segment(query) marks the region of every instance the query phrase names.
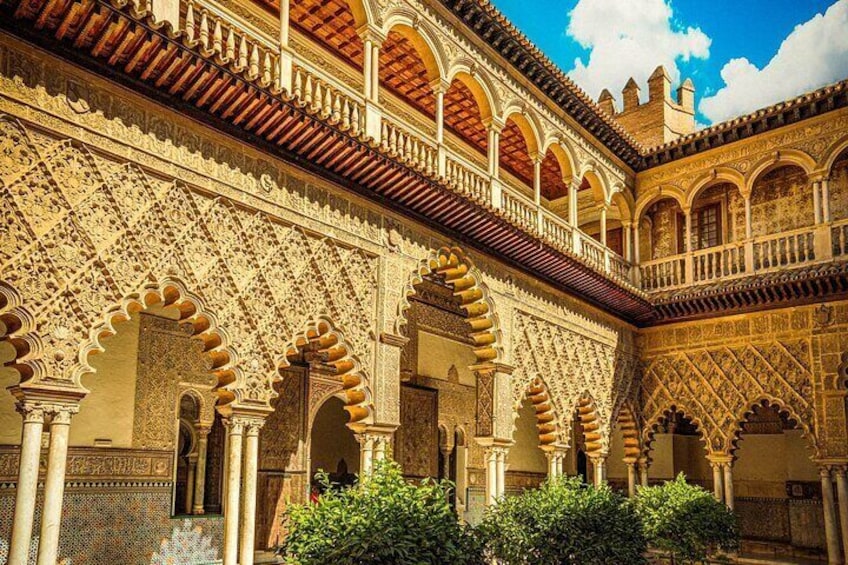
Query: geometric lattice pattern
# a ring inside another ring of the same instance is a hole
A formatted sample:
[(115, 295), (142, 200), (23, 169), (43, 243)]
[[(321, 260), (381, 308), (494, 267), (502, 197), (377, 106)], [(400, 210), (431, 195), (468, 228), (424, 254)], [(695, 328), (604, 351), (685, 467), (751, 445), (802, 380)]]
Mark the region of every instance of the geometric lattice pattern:
[(0, 276), (13, 290), (31, 322), (20, 333), (30, 344), (20, 362), (23, 376), (33, 371), (31, 382), (45, 380), (70, 387), (79, 387), (81, 375), (91, 371), (86, 362), (89, 351), (96, 351), (101, 333), (111, 334), (115, 308), (134, 295), (143, 308), (145, 289), (175, 279), (192, 294), (194, 306), (211, 313), (203, 319), (217, 325), (230, 350), (230, 371), (238, 376), (238, 397), (250, 402), (268, 403), (278, 368), (286, 363), (285, 355), (317, 316), (329, 318), (363, 374), (375, 355), (369, 334), (376, 306), (376, 260), (361, 251), (342, 246), (331, 239), (313, 236), (262, 213), (233, 205), (230, 201), (198, 192), (173, 181), (148, 175), (137, 166), (118, 164), (68, 142), (34, 141), (19, 123), (0, 116)]
[(692, 350), (664, 355), (653, 359), (645, 369), (642, 381), (642, 402), (646, 425), (644, 433), (648, 436), (654, 426), (673, 405), (697, 425), (712, 452), (731, 452), (747, 413), (764, 399), (788, 412), (815, 442), (813, 394), (813, 378), (810, 365), (811, 353), (809, 340), (802, 339), (793, 341), (772, 341)]

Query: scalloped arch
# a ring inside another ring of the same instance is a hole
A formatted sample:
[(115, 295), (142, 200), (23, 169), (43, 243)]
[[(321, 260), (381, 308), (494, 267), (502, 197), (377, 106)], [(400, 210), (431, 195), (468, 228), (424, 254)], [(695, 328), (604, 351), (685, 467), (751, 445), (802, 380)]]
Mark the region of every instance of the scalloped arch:
[(44, 378), (44, 368), (37, 358), (43, 347), (40, 337), (36, 333), (36, 325), (35, 317), (24, 307), (20, 294), (13, 288), (4, 282), (0, 280), (0, 343), (5, 342), (9, 343), (14, 353), (13, 358), (6, 362), (6, 366), (13, 368), (18, 374), (20, 382), (38, 380)]
[(710, 453), (711, 449), (706, 429), (701, 419), (696, 416), (684, 406), (679, 403), (673, 403), (666, 408), (657, 412), (653, 418), (646, 422), (642, 430), (642, 442), (641, 449), (645, 456), (650, 460), (650, 455), (655, 434), (659, 426), (668, 421), (669, 416), (679, 412), (685, 418), (692, 422), (697, 428), (699, 432), (699, 439), (704, 445), (706, 453)]
[(181, 281), (172, 277), (164, 277), (161, 282), (148, 282), (139, 291), (125, 296), (103, 314), (102, 320), (91, 328), (87, 339), (80, 344), (77, 365), (72, 371), (73, 382), (82, 387), (82, 378), (97, 371), (89, 364), (89, 356), (106, 351), (100, 340), (117, 333), (116, 325), (155, 305), (160, 305), (175, 313), (178, 322), (191, 328), (192, 336), (202, 342), (204, 354), (208, 357), (211, 371), (216, 378), (219, 409), (228, 407), (240, 397), (239, 389), (243, 386), (244, 378), (241, 370), (238, 366), (239, 356), (231, 345), (228, 334), (219, 324), (215, 315), (208, 310), (200, 297), (189, 292)]
[(365, 367), (354, 353), (351, 345), (345, 338), (343, 330), (337, 328), (328, 316), (317, 316), (308, 322), (300, 331), (287, 341), (285, 354), (276, 362), (280, 369), (290, 365), (290, 360), (299, 355), (301, 351), (307, 350), (315, 356), (317, 362), (332, 370), (333, 374), (340, 378), (341, 390), (345, 397), (345, 409), (349, 415), (349, 426), (363, 425), (373, 423), (374, 419), (374, 406), (373, 397)]
[(424, 277), (431, 274), (438, 276), (452, 288), (454, 296), (458, 297), (470, 328), (469, 335), (474, 343), (474, 352), (478, 363), (489, 363), (502, 358), (501, 338), (497, 315), (489, 289), (482, 281), (482, 275), (460, 247), (443, 247), (431, 252), (429, 256), (419, 262), (419, 266), (410, 276), (404, 287), (395, 325), (395, 331), (400, 335), (406, 323), (406, 311), (410, 308), (409, 297), (416, 293), (415, 286), (424, 281)]
[(743, 426), (753, 412), (755, 406), (775, 406), (781, 414), (785, 414), (794, 421), (801, 431), (804, 438), (808, 440), (810, 448), (814, 451), (814, 455), (817, 457), (819, 453), (819, 447), (817, 438), (814, 429), (810, 422), (806, 422), (791, 406), (782, 400), (772, 395), (766, 394), (760, 394), (756, 399), (748, 403), (746, 407), (733, 423), (733, 432), (727, 437), (726, 441), (725, 450), (729, 453), (734, 453), (738, 448), (738, 443), (742, 436), (743, 432)]
[[(559, 420), (554, 401), (547, 386), (541, 378), (537, 377), (526, 387), (525, 395), (531, 402), (534, 408), (536, 416), (536, 424), (541, 446), (568, 444), (558, 424)], [(522, 398), (514, 399), (513, 414), (514, 424), (517, 420)]]

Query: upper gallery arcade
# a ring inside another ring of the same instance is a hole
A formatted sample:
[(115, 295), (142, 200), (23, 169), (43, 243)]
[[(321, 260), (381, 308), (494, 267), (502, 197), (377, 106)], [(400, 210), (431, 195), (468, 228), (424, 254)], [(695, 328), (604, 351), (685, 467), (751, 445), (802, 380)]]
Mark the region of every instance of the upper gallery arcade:
[[(836, 565), (848, 554), (848, 270), (848, 82), (837, 84), (698, 132), (691, 132), (694, 86), (685, 81), (674, 100), (663, 68), (652, 75), (647, 102), (628, 84), (618, 114), (607, 91), (596, 104), (484, 1), (0, 0), (0, 362), (0, 383), (10, 391), (0, 402), (0, 542), (14, 565), (37, 553), (38, 563), (147, 563), (196, 532), (226, 565), (252, 565), (255, 551), (279, 543), (284, 504), (309, 497), (315, 470), (327, 469), (342, 483), (391, 455), (410, 478), (443, 477), (456, 481), (456, 510), (470, 522), (502, 495), (538, 485), (546, 476), (570, 473), (629, 492), (682, 471), (737, 511), (749, 541), (796, 556), (819, 552)], [(777, 465), (771, 452), (797, 463)]]

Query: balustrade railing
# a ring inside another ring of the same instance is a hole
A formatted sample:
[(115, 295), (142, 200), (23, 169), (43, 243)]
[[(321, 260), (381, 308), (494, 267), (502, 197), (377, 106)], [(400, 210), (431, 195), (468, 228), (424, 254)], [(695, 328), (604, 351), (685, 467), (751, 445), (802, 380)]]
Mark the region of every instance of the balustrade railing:
[(445, 166), (445, 179), (455, 190), (472, 198), (481, 203), (488, 205), (492, 205), (492, 198), (491, 185), (489, 179), (476, 171), (466, 164), (461, 163), (452, 156), (447, 156)]
[[(446, 142), (438, 146), (434, 135), (406, 122), (399, 113), (388, 107), (376, 109), (377, 124), (370, 121), (374, 112), (366, 109), (365, 97), (359, 88), (349, 85), (350, 79), (340, 78), (332, 69), (319, 67), (298, 52), (294, 54), (290, 69), (285, 71), (285, 80), (281, 75), (281, 52), (277, 37), (270, 36), (253, 23), (233, 15), (213, 0), (181, 0), (180, 25), (188, 43), (210, 56), (268, 87), (284, 88), (296, 103), (315, 112), (328, 122), (358, 137), (369, 136), (385, 152), (429, 175), (442, 175), (445, 182), (455, 191), (477, 202), (502, 211), (503, 215), (522, 229), (542, 237), (561, 251), (575, 252), (594, 267), (620, 280), (629, 282), (630, 264), (584, 234), (580, 239), (585, 243), (575, 246), (575, 228), (564, 219), (538, 206), (521, 192), (499, 181), (493, 181), (484, 164), (478, 163), (472, 150), (446, 133)], [(150, 6), (149, 0), (135, 0), (140, 10)]]
[(732, 243), (726, 245), (708, 248), (692, 252), (692, 278), (694, 282), (705, 282), (717, 280), (726, 277), (744, 273), (745, 267), (744, 245), (740, 243)]
[(433, 174), (437, 169), (437, 151), (434, 146), (403, 128), (391, 122), (385, 116), (382, 121), (381, 136), (381, 146), (383, 150), (416, 167), (427, 174)]
[(641, 283), (644, 290), (660, 290), (676, 288), (686, 284), (685, 269), (685, 255), (675, 255), (675, 256), (651, 260), (641, 262), (639, 266)]
[(548, 243), (562, 251), (569, 252), (573, 252), (573, 231), (572, 227), (561, 219), (548, 212), (543, 212), (542, 234)]
[(526, 230), (534, 233), (538, 231), (538, 219), (537, 206), (533, 202), (526, 199), (517, 193), (504, 187), (502, 195), (503, 203), (503, 209), (505, 216)]
[(605, 252), (606, 248), (599, 242), (593, 238), (585, 234), (581, 234), (580, 241), (580, 254), (582, 258), (592, 265), (601, 270), (606, 270)]
[(848, 256), (848, 219), (835, 222), (831, 225), (831, 239), (832, 253), (834, 257), (839, 257)]
[(811, 262), (815, 260), (814, 226), (782, 233), (756, 238), (753, 245), (753, 266), (755, 271), (764, 271)]
[(292, 95), (299, 103), (318, 112), (331, 123), (339, 126), (344, 130), (349, 130), (354, 136), (365, 130), (363, 105), (357, 100), (299, 65), (293, 68)]
[(247, 75), (252, 79), (259, 79), (264, 86), (279, 85), (279, 48), (271, 42), (264, 39), (257, 34), (245, 30), (243, 26), (237, 26), (210, 6), (203, 5), (192, 0), (188, 0), (185, 5), (185, 14), (181, 21), (184, 32), (190, 45), (198, 46), (209, 55), (215, 54), (224, 64), (230, 64), (238, 71), (247, 71)]

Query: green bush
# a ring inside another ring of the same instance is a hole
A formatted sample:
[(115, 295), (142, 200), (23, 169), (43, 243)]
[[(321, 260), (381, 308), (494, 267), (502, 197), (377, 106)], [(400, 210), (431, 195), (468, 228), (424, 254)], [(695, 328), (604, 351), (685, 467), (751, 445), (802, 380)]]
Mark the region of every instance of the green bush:
[(703, 562), (711, 552), (718, 550), (730, 552), (737, 550), (739, 534), (735, 515), (709, 492), (700, 487), (687, 484), (684, 475), (680, 474), (676, 479), (660, 486), (641, 488), (636, 498), (636, 510), (642, 522), (646, 538), (652, 547), (667, 554), (672, 561), (690, 564)]
[(630, 502), (614, 492), (607, 486), (596, 488), (584, 485), (578, 478), (560, 477), (542, 485), (540, 489), (528, 490), (520, 495), (506, 498), (488, 510), (480, 527), (480, 535), (485, 541), (491, 556), (499, 558), (505, 565), (638, 565), (645, 563), (646, 545), (638, 519)]
[(338, 490), (330, 488), (313, 504), (291, 506), (287, 511), (286, 520), (289, 533), (279, 552), (291, 565), (483, 565), (482, 551), (475, 535), (459, 522), (449, 503), (450, 482), (425, 481), (417, 486), (404, 480), (398, 463), (384, 461), (377, 464), (373, 476), (354, 487)]

